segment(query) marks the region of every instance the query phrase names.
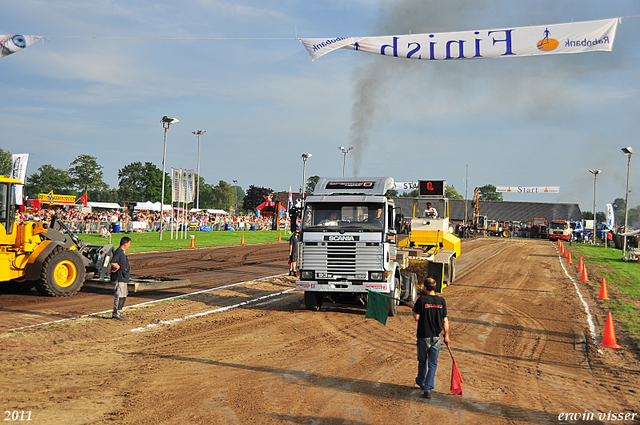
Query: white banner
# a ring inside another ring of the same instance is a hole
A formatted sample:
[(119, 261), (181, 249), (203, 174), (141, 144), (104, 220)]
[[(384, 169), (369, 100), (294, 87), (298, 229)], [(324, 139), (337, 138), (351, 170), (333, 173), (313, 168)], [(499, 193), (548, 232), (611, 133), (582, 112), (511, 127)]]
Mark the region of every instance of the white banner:
[(529, 187), (520, 186), (496, 186), (496, 192), (521, 193), (526, 193), (524, 194), (533, 193), (560, 193), (560, 187), (558, 186)]
[(25, 179), (28, 160), (30, 154), (12, 154), (12, 169), (9, 177), (20, 180), (22, 184), (17, 184), (14, 186), (14, 190), (16, 202), (17, 205), (23, 205), (23, 186)]
[(195, 170), (185, 170), (185, 183), (186, 187), (185, 194), (185, 202), (190, 203), (194, 202), (195, 198), (195, 192), (194, 188), (195, 184)]
[(409, 191), (413, 190), (418, 189), (418, 182), (394, 182), (394, 189), (397, 190)]
[(579, 53), (597, 51), (611, 51), (619, 18), (603, 20), (536, 26), (443, 33), (417, 34), (371, 37), (306, 38), (300, 40), (310, 55), (313, 61), (330, 52), (342, 48), (401, 58), (432, 60), (502, 58), (539, 55)]
[(4, 57), (21, 50), (27, 47), (43, 38), (42, 36), (19, 35), (13, 34), (7, 35), (0, 35), (0, 58)]
[(615, 218), (613, 206), (612, 204), (606, 204), (606, 220), (608, 228), (612, 230), (615, 230)]
[(176, 202), (179, 202), (180, 198), (180, 169), (174, 169), (173, 166), (171, 170), (172, 192), (172, 204)]

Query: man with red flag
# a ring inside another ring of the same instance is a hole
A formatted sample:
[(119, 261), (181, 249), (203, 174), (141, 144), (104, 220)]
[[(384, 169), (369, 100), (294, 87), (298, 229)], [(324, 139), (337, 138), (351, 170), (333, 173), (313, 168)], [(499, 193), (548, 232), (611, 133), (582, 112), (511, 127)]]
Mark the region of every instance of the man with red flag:
[(444, 329), (444, 342), (448, 348), (450, 341), (446, 302), (442, 297), (435, 295), (436, 283), (433, 278), (426, 278), (422, 294), (418, 299), (413, 307), (413, 317), (418, 322), (417, 331), (418, 373), (415, 382), (424, 392), (424, 397), (430, 400), (435, 384), (435, 376), (438, 364), (438, 360), (441, 343), (440, 335)]

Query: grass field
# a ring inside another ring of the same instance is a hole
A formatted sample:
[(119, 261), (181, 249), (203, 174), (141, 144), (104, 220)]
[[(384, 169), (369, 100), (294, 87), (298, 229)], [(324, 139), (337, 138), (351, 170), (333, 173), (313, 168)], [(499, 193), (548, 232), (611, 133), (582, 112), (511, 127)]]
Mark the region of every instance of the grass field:
[[(242, 236), (244, 234), (245, 243), (250, 244), (270, 242), (277, 242), (279, 234), (283, 242), (287, 242), (290, 236), (289, 231), (283, 230), (281, 231), (222, 231), (200, 232), (188, 232), (187, 239), (177, 239), (174, 233), (174, 239), (171, 239), (171, 232), (163, 232), (163, 240), (159, 241), (159, 232), (133, 233), (128, 234), (120, 233), (111, 235), (111, 243), (117, 247), (121, 238), (126, 235), (132, 239), (131, 247), (127, 252), (139, 252), (180, 249), (190, 249), (190, 239), (192, 234), (195, 238), (194, 240), (196, 248), (203, 247), (234, 245), (240, 244)], [(102, 238), (97, 234), (76, 234), (85, 242), (94, 245), (103, 245), (109, 243), (108, 238)]]
[(586, 264), (589, 279), (599, 290), (603, 276), (606, 280), (610, 300), (602, 302), (611, 311), (615, 318), (624, 325), (640, 348), (640, 264), (633, 262), (621, 262), (622, 251), (606, 248), (602, 244), (592, 246), (575, 243), (570, 249), (574, 262), (578, 263), (580, 256)]

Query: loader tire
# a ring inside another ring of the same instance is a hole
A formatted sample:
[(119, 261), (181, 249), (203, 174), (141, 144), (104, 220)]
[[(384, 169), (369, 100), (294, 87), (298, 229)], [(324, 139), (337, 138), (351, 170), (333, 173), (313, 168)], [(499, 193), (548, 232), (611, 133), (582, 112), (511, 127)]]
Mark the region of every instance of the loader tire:
[(44, 261), (42, 267), (41, 276), (36, 284), (36, 288), (40, 294), (49, 296), (60, 297), (65, 297), (73, 295), (81, 289), (84, 283), (85, 277), (85, 269), (82, 259), (75, 252), (57, 247), (49, 255)]

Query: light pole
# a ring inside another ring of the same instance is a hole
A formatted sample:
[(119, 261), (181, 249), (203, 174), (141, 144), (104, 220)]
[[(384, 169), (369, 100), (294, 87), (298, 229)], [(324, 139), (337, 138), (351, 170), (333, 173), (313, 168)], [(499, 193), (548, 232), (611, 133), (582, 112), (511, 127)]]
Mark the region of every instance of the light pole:
[(339, 146), (339, 148), (342, 152), (344, 155), (343, 166), (343, 170), (342, 175), (344, 178), (345, 174), (346, 157), (348, 153), (348, 152), (353, 149), (353, 145), (348, 148), (342, 147), (344, 146)]
[(596, 210), (597, 188), (597, 175), (602, 171), (600, 170), (595, 170), (591, 169), (588, 171), (594, 175), (594, 191), (593, 212), (593, 221), (594, 225), (593, 232), (593, 241), (595, 245), (596, 239), (596, 231), (597, 225), (596, 214)]
[(199, 192), (200, 170), (200, 136), (206, 133), (206, 130), (199, 130), (195, 131), (191, 132), (198, 137), (198, 147), (197, 168), (197, 175), (198, 177), (197, 190), (196, 209), (199, 209)]
[(162, 165), (162, 176), (161, 199), (161, 217), (159, 239), (162, 240), (164, 220), (163, 219), (163, 206), (164, 200), (165, 178), (165, 162), (166, 156), (167, 136), (167, 132), (171, 124), (178, 123), (180, 120), (167, 116), (163, 116), (161, 120), (164, 130), (164, 145)]
[[(625, 207), (625, 221), (624, 226), (623, 233), (627, 233), (628, 215), (628, 202), (629, 188), (630, 166), (630, 162), (633, 151), (631, 147), (626, 147), (621, 149), (624, 154), (628, 156), (628, 165), (626, 186)], [(627, 238), (628, 237), (624, 236), (623, 243), (623, 257), (626, 252), (626, 248)]]
[(235, 215), (238, 216), (238, 198), (237, 194), (238, 184), (238, 180), (233, 180), (234, 186), (235, 204)]
[(301, 157), (303, 161), (303, 176), (302, 197), (302, 202), (304, 203), (305, 196), (306, 182), (306, 163), (307, 159), (311, 157), (313, 155), (310, 153), (303, 153)]

